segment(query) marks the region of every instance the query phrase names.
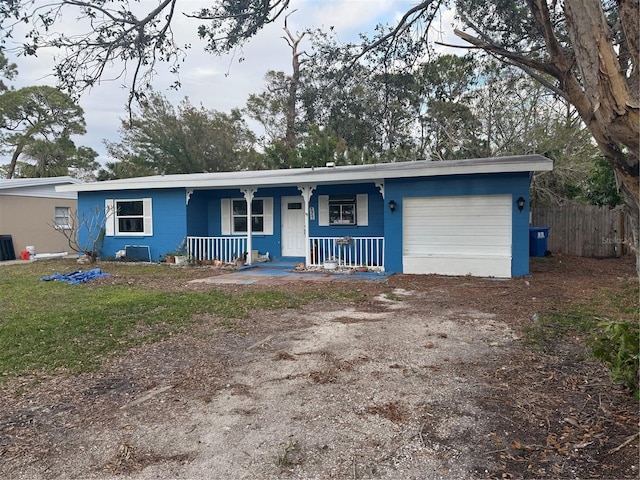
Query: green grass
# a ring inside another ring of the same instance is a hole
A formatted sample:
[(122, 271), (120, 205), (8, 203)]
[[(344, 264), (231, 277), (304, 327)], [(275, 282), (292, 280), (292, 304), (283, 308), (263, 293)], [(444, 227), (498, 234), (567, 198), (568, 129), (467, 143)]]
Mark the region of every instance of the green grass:
[(341, 301), (357, 300), (359, 294), (351, 292), (325, 293), (321, 291), (298, 294), (275, 290), (248, 292), (232, 294), (219, 291), (199, 292), (161, 291), (154, 284), (154, 280), (190, 278), (188, 269), (177, 269), (164, 266), (97, 265), (107, 272), (132, 278), (133, 284), (90, 284), (71, 285), (61, 282), (44, 282), (39, 279), (55, 272), (66, 273), (79, 269), (73, 262), (51, 261), (0, 267), (0, 380), (14, 376), (66, 368), (72, 372), (82, 372), (99, 368), (103, 359), (138, 344), (156, 341), (191, 325), (196, 314), (211, 314), (221, 318), (219, 325), (230, 328), (234, 326), (233, 320), (246, 318), (257, 310), (274, 310), (294, 308), (320, 298), (329, 298)]
[(567, 304), (565, 308), (559, 311), (545, 312), (541, 313), (534, 324), (524, 328), (525, 342), (533, 348), (542, 351), (549, 351), (554, 348), (554, 342), (560, 341), (569, 336), (576, 336), (587, 338), (598, 331), (598, 324), (603, 321), (624, 320), (637, 320), (639, 314), (638, 309), (639, 292), (637, 282), (628, 282), (615, 289), (605, 288), (588, 302), (579, 302), (571, 304)]
[(526, 343), (534, 349), (548, 353), (554, 351), (561, 343), (577, 337), (583, 339), (585, 356), (590, 355), (606, 364), (611, 378), (614, 382), (624, 384), (636, 398), (640, 398), (640, 390), (638, 374), (640, 367), (640, 330), (638, 325), (640, 292), (637, 282), (628, 282), (617, 288), (604, 288), (588, 302), (578, 302), (568, 305), (561, 311), (542, 313), (534, 324), (524, 329)]

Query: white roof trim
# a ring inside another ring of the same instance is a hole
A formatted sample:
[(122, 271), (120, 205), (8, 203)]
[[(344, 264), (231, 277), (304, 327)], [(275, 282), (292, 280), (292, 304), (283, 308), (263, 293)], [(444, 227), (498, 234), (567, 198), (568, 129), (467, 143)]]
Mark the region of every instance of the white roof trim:
[(553, 161), (540, 155), (517, 156), (444, 161), (421, 161), (328, 167), (274, 170), (208, 173), (154, 176), (60, 186), (56, 187), (56, 191), (103, 191), (174, 188), (209, 189), (288, 186), (371, 182), (387, 179), (472, 174), (524, 172), (537, 171), (550, 171), (553, 167)]
[(0, 179), (0, 190), (24, 188), (38, 186), (47, 186), (51, 185), (54, 186), (71, 184), (75, 185), (83, 183), (81, 180), (68, 176), (62, 176), (60, 177), (50, 177), (26, 178)]

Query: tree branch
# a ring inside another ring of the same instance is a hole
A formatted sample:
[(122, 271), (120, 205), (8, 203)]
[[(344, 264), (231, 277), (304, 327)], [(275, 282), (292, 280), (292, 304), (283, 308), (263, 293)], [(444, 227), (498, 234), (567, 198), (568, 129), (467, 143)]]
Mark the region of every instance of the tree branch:
[(465, 41), (487, 52), (509, 60), (519, 67), (524, 66), (550, 75), (559, 79), (561, 72), (553, 65), (549, 63), (543, 63), (529, 58), (517, 53), (509, 51), (497, 45), (480, 39), (458, 29), (454, 29), (454, 34)]
[[(350, 63), (350, 67), (353, 65), (369, 52), (374, 50), (390, 40), (397, 38), (402, 34), (409, 30), (413, 24), (417, 22), (425, 11), (435, 3), (434, 12), (438, 9), (442, 3), (442, 0), (426, 0), (416, 5), (407, 11), (399, 21), (395, 28), (371, 44), (364, 47), (362, 51), (355, 56)], [(433, 19), (430, 17), (429, 22)], [(414, 18), (410, 18), (416, 14)]]

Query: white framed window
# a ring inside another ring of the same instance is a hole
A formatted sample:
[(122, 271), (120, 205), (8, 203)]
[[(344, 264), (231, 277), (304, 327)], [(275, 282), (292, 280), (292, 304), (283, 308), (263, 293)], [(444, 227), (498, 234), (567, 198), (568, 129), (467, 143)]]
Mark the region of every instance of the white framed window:
[[(247, 233), (247, 202), (243, 199), (234, 199), (232, 202), (232, 233)], [(253, 233), (264, 233), (264, 203), (263, 199), (253, 199), (251, 206), (251, 229)]]
[(358, 194), (356, 195), (319, 195), (318, 200), (318, 221), (320, 226), (368, 226), (368, 194)]
[(357, 225), (356, 208), (356, 198), (354, 194), (350, 196), (329, 196), (329, 225)]
[(54, 224), (56, 229), (71, 229), (71, 214), (70, 207), (62, 207), (56, 206), (55, 211)]
[[(221, 199), (222, 226), (221, 230), (223, 235), (239, 234), (238, 235), (246, 234), (248, 230), (247, 204), (245, 199)], [(256, 198), (252, 200), (251, 209), (251, 228), (252, 234), (273, 235), (273, 198)]]
[(108, 236), (120, 235), (125, 236), (150, 236), (153, 234), (152, 229), (152, 205), (151, 198), (145, 198), (141, 199), (122, 199), (114, 200), (108, 199), (105, 203), (105, 234)]

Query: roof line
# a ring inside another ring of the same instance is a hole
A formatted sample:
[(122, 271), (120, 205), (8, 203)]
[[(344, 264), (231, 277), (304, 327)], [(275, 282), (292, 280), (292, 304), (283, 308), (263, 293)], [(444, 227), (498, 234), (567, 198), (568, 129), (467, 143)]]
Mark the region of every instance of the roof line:
[(308, 185), (370, 182), (396, 178), (411, 178), (433, 176), (492, 173), (508, 173), (553, 170), (553, 161), (541, 155), (524, 155), (518, 156), (484, 158), (444, 161), (420, 161), (308, 168), (225, 172), (167, 175), (162, 175), (61, 186), (57, 187), (57, 191), (100, 191), (177, 188), (202, 189), (211, 189)]

